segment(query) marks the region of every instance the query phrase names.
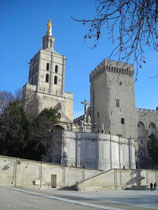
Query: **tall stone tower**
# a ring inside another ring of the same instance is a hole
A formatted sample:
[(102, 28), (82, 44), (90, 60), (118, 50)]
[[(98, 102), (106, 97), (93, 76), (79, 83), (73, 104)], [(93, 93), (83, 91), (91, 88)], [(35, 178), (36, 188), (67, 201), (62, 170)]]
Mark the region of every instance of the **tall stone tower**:
[(96, 131), (100, 132), (111, 133), (110, 134), (128, 138), (132, 138), (136, 139), (137, 135), (136, 130), (136, 109), (135, 105), (134, 82), (133, 77), (134, 69), (133, 65), (123, 64), (120, 62), (111, 61), (110, 63), (107, 59), (105, 59), (90, 73), (90, 77), (91, 87), (90, 91), (91, 101), (91, 110), (92, 120), (94, 127)]
[(58, 53), (54, 50), (54, 38), (52, 35), (52, 27), (51, 20), (49, 20), (47, 26), (47, 30), (46, 34), (43, 38), (43, 48), (30, 60), (29, 77), (28, 82), (23, 88), (23, 98), (25, 106), (26, 111), (30, 116), (34, 116), (40, 113), (43, 108), (47, 108), (51, 107), (54, 108), (58, 108), (61, 115), (61, 122), (72, 122), (73, 118), (73, 93), (68, 93), (64, 92), (65, 74), (65, 56)]

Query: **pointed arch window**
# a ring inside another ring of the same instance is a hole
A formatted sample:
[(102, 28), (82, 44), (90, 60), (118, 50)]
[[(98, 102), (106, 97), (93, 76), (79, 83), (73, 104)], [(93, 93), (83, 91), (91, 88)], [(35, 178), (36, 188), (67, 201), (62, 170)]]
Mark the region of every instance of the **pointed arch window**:
[(156, 135), (157, 133), (157, 127), (156, 126), (152, 121), (149, 126), (149, 135), (153, 134)]
[(49, 71), (49, 63), (47, 63), (46, 68), (47, 71)]
[(54, 84), (57, 84), (58, 80), (57, 82), (58, 79), (57, 76), (54, 76)]
[(46, 74), (46, 76), (45, 81), (48, 82), (49, 82), (49, 74)]
[(55, 68), (55, 73), (58, 73), (58, 65), (56, 65)]
[(141, 122), (138, 122), (137, 126), (137, 130), (138, 138), (144, 138), (145, 136), (145, 127), (144, 123), (140, 121)]

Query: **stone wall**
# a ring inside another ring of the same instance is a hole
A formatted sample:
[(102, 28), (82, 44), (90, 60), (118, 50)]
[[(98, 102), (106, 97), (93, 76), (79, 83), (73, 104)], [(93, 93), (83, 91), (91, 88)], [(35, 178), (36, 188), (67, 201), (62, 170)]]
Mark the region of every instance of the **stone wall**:
[(129, 169), (124, 170), (116, 169), (110, 170), (106, 172), (85, 169), (72, 167), (68, 167), (47, 163), (17, 158), (2, 156), (0, 156), (0, 185), (7, 186), (40, 189), (40, 188), (47, 189), (51, 188), (58, 189), (66, 187), (76, 186), (78, 190), (90, 191), (97, 190), (109, 190), (132, 189), (135, 185), (136, 189), (142, 189), (148, 188), (150, 183), (158, 183), (158, 170), (127, 170)]
[(158, 111), (154, 110), (146, 109), (137, 109), (137, 129), (138, 137), (136, 141), (136, 145), (137, 159), (138, 167), (145, 168), (151, 168), (152, 163), (151, 160), (148, 156), (147, 143), (149, 138), (147, 137), (150, 136), (152, 134), (156, 135), (158, 138)]
[(141, 190), (145, 189), (149, 189), (150, 184), (152, 181), (153, 185), (155, 182), (158, 183), (158, 170), (124, 170), (114, 169), (107, 172), (105, 172), (99, 175), (97, 175), (92, 178), (90, 178), (81, 182), (77, 184), (77, 189), (80, 190), (85, 191), (104, 190), (115, 190), (134, 189)]
[[(133, 139), (128, 139), (106, 134), (99, 133), (79, 132), (61, 130), (57, 136), (57, 134), (53, 136), (53, 141), (58, 143), (51, 147), (55, 150), (53, 150), (52, 155), (52, 160), (59, 159), (54, 156), (62, 145), (61, 164), (70, 166), (85, 167), (91, 169), (102, 170), (106, 171), (113, 168), (118, 168), (135, 169), (135, 143)], [(63, 133), (59, 136), (60, 132)]]
[(64, 166), (47, 163), (36, 161), (28, 160), (17, 158), (2, 156), (0, 156), (0, 185), (31, 188), (55, 188), (57, 189), (65, 187), (69, 187), (75, 185), (77, 181), (78, 182), (82, 181), (88, 178), (98, 174), (102, 172), (99, 171), (91, 170), (79, 168), (71, 167), (64, 167)]

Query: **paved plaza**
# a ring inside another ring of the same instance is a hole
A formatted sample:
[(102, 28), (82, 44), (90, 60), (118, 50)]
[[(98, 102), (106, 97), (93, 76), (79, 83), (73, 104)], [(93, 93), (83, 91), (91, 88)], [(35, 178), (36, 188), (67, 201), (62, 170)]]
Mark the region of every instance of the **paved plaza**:
[(57, 190), (48, 189), (46, 190), (36, 190), (24, 189), (5, 187), (0, 187), (0, 210), (6, 209), (9, 210), (23, 210), (21, 209), (30, 210), (37, 210), (35, 209), (42, 210), (52, 209), (59, 210), (69, 210), (73, 209), (78, 210), (89, 210), (100, 209), (119, 210), (123, 209), (132, 210), (158, 209), (158, 191), (118, 191), (82, 192), (75, 191)]

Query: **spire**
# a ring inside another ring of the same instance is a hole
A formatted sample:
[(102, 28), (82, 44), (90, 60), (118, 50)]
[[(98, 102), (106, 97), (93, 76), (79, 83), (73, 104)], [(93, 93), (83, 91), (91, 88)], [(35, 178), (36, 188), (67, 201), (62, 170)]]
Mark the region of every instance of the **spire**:
[(50, 19), (47, 24), (47, 30), (46, 34), (43, 38), (43, 49), (47, 49), (52, 50), (54, 49), (54, 40), (55, 40), (53, 36), (52, 35), (52, 24)]
[(52, 27), (51, 20), (49, 20), (47, 24), (47, 30), (46, 35), (51, 36), (52, 36)]

